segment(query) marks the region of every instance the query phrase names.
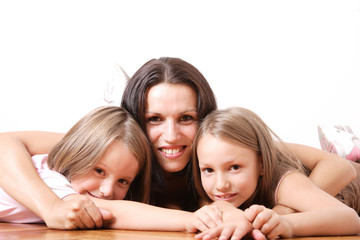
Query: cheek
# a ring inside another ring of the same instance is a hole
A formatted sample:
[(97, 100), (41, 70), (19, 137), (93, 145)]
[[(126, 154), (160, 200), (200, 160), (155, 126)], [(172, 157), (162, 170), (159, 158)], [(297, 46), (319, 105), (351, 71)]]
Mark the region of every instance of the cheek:
[(79, 193), (82, 193), (83, 189), (86, 187), (84, 181), (82, 179), (79, 179), (71, 181), (71, 185), (74, 190)]
[(187, 126), (182, 130), (183, 134), (184, 135), (192, 142), (194, 141), (197, 131), (198, 127), (197, 123), (192, 125)]
[(95, 180), (95, 181), (89, 176), (84, 176), (82, 177), (77, 177), (72, 180), (71, 183), (72, 188), (77, 192), (81, 194), (84, 191), (93, 190), (91, 189), (98, 187), (96, 186), (98, 181)]
[(209, 177), (204, 177), (202, 174), (201, 178), (202, 186), (206, 193), (207, 193), (211, 192), (213, 183), (212, 184), (212, 179)]
[(123, 200), (125, 197), (127, 193), (129, 188), (128, 187), (126, 188), (117, 188), (114, 192), (114, 200)]
[(149, 139), (151, 143), (154, 143), (159, 136), (160, 135), (161, 135), (159, 131), (159, 127), (153, 126), (147, 126), (146, 129), (147, 134)]

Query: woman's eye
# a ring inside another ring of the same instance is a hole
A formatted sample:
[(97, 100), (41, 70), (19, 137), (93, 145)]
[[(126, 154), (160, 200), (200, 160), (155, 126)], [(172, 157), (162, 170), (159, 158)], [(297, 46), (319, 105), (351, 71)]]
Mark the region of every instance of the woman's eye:
[(126, 185), (130, 183), (126, 180), (124, 179), (120, 179), (117, 181), (121, 184), (126, 184)]
[(153, 123), (158, 122), (161, 120), (160, 117), (156, 116), (152, 116), (154, 117), (150, 117), (146, 120), (149, 122), (155, 122)]
[(193, 117), (189, 115), (186, 115), (181, 117), (181, 121), (186, 122), (190, 121), (194, 119)]
[(95, 168), (94, 170), (99, 174), (103, 176), (105, 175), (105, 171), (104, 170), (99, 168)]

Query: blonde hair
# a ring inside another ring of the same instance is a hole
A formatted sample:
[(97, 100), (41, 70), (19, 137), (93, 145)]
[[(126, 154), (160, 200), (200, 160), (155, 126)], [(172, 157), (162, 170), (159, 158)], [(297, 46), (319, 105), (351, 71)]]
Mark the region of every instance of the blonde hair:
[(300, 162), (285, 146), (279, 137), (264, 123), (260, 117), (253, 112), (247, 109), (238, 107), (234, 107), (223, 110), (217, 110), (208, 115), (200, 125), (198, 132), (193, 145), (193, 173), (196, 188), (201, 197), (209, 201), (210, 200), (202, 187), (197, 155), (197, 146), (199, 141), (204, 135), (209, 134), (215, 137), (225, 139), (234, 143), (251, 149), (258, 153), (263, 165), (263, 174), (260, 178), (256, 189), (254, 193), (240, 208), (247, 208), (252, 204), (261, 204), (270, 207), (274, 206), (274, 193), (278, 182), (283, 174), (292, 169), (295, 169), (305, 173), (305, 170)]
[(150, 192), (150, 167), (151, 151), (146, 136), (140, 127), (127, 111), (120, 107), (111, 106), (96, 108), (81, 119), (68, 131), (64, 137), (49, 153), (47, 161), (50, 168), (62, 174), (70, 180), (75, 176), (84, 174), (91, 170), (105, 152), (108, 146), (116, 140), (120, 141), (128, 146), (139, 162), (139, 171), (136, 178), (132, 183), (125, 199), (130, 199), (145, 202), (149, 202)]

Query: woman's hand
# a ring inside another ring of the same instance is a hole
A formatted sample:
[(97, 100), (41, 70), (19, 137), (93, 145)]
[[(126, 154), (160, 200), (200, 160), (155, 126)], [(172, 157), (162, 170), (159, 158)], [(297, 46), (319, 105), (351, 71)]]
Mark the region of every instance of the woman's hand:
[(73, 194), (66, 197), (61, 200), (54, 203), (52, 207), (52, 211), (42, 217), (49, 228), (58, 229), (70, 230), (75, 229), (88, 229), (99, 228), (103, 226), (103, 221), (111, 219), (113, 217), (111, 213), (107, 211), (103, 210), (100, 211), (91, 200), (87, 197), (82, 195)]
[(292, 237), (292, 228), (290, 223), (285, 219), (274, 211), (263, 206), (259, 205), (252, 205), (251, 207), (245, 210), (245, 216), (248, 220), (248, 221), (252, 223), (252, 227), (259, 230), (269, 239), (274, 239), (279, 237), (279, 236), (283, 237), (288, 238)]

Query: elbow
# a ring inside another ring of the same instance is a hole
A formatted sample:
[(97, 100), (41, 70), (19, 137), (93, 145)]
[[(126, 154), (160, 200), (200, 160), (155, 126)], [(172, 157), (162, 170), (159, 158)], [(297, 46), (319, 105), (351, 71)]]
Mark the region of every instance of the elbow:
[(349, 169), (347, 172), (348, 173), (347, 176), (349, 177), (349, 181), (351, 181), (355, 180), (358, 176), (355, 166), (356, 163), (352, 162), (353, 161), (348, 161)]
[(347, 233), (351, 235), (360, 235), (360, 220), (359, 216), (355, 210), (354, 209), (350, 209), (348, 217), (348, 219), (355, 219), (352, 221), (350, 221), (349, 225), (348, 223), (349, 231)]

